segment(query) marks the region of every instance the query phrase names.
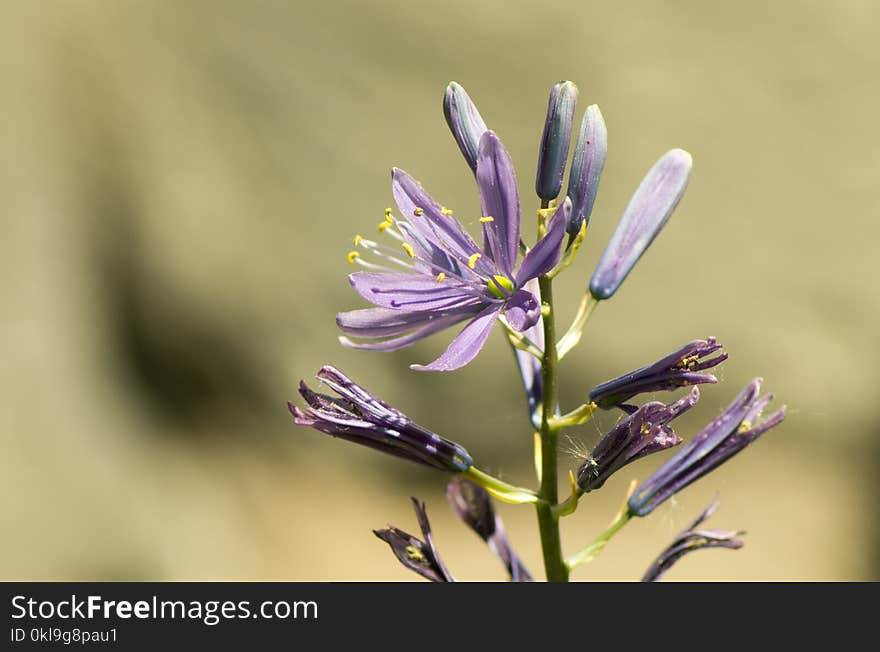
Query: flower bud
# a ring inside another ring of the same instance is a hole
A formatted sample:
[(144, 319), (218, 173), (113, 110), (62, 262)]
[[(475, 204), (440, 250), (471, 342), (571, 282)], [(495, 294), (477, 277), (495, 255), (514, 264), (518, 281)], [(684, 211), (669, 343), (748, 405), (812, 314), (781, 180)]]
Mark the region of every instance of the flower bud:
[(592, 105), (587, 108), (583, 118), (573, 157), (567, 194), (574, 204), (567, 230), (572, 236), (578, 233), (584, 221), (589, 221), (605, 162), (607, 150), (607, 130), (601, 113), (597, 105)]
[(556, 198), (560, 192), (569, 150), (572, 123), (578, 94), (578, 90), (575, 84), (569, 81), (563, 81), (555, 84), (550, 94), (546, 119), (539, 153), (535, 186), (537, 195), (546, 202)]
[(445, 118), (460, 149), (472, 170), (476, 171), (476, 169), (480, 138), (487, 130), (487, 126), (473, 103), (464, 88), (455, 82), (450, 82), (445, 93), (443, 106)]

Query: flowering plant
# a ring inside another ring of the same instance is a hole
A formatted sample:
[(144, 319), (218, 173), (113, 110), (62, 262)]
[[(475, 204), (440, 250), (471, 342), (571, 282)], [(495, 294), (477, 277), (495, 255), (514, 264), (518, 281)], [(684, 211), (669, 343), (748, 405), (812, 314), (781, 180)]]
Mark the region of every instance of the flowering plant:
[[(558, 402), (558, 363), (579, 344), (588, 319), (599, 304), (611, 299), (673, 213), (686, 190), (692, 165), (691, 155), (680, 149), (670, 150), (655, 163), (633, 195), (590, 280), (570, 327), (558, 337), (552, 279), (572, 265), (585, 238), (606, 157), (607, 133), (601, 112), (596, 105), (586, 108), (576, 140), (566, 192), (562, 194), (578, 90), (568, 81), (557, 83), (551, 91), (538, 158), (535, 188), (539, 201), (536, 242), (530, 247), (522, 240), (520, 200), (512, 159), (496, 134), (489, 129), (465, 90), (453, 81), (444, 95), (444, 114), (458, 146), (474, 174), (480, 199), (481, 245), (474, 240), (450, 210), (433, 199), (413, 177), (396, 167), (392, 172), (392, 192), (398, 211), (388, 208), (377, 230), (391, 240), (382, 243), (357, 235), (347, 260), (364, 268), (348, 276), (352, 288), (373, 306), (336, 315), (342, 343), (351, 348), (392, 352), (465, 322), (442, 355), (430, 363), (410, 365), (416, 371), (454, 371), (475, 360), (497, 322), (514, 350), (524, 385), (535, 443), (536, 490), (511, 485), (479, 469), (464, 447), (426, 429), (331, 366), (324, 366), (316, 376), (333, 394), (319, 394), (301, 382), (299, 391), (307, 406), (289, 405), (295, 423), (454, 475), (447, 488), (447, 500), (460, 519), (480, 536), (505, 565), (512, 581), (530, 581), (534, 578), (512, 548), (491, 497), (513, 504), (531, 504), (536, 509), (547, 581), (567, 581), (571, 570), (592, 560), (631, 518), (647, 516), (659, 505), (723, 463), (784, 419), (785, 407), (761, 418), (772, 395), (760, 395), (761, 379), (755, 379), (714, 419), (640, 485), (633, 483), (616, 518), (601, 536), (572, 556), (563, 556), (559, 520), (574, 513), (584, 494), (601, 489), (610, 476), (632, 461), (683, 444), (670, 423), (700, 400), (699, 385), (719, 382), (709, 370), (729, 357), (714, 337), (691, 341), (653, 363), (596, 386), (583, 404), (563, 414)], [(395, 527), (375, 531), (406, 567), (432, 581), (453, 581), (433, 542), (425, 505), (413, 498), (422, 539)], [(560, 501), (557, 472), (558, 441), (561, 430), (587, 423), (597, 410), (620, 410), (621, 418), (599, 441), (577, 470), (568, 473), (569, 495)], [(695, 519), (651, 565), (643, 579), (656, 580), (685, 553), (705, 547), (741, 548), (740, 532), (696, 529), (717, 508), (717, 500)], [(668, 404), (654, 400), (637, 405), (641, 395), (690, 387), (688, 394)]]

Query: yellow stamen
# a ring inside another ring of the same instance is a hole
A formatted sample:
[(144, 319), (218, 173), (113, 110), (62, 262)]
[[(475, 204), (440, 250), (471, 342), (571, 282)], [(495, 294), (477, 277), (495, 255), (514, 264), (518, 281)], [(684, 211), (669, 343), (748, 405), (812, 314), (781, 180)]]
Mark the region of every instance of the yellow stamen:
[(378, 224), (378, 230), (381, 234), (385, 229), (390, 227), (394, 225), (389, 216), (389, 218)]
[(494, 217), (492, 216), (485, 216), (478, 219), (482, 223), (490, 223), (494, 221)]
[(347, 260), (349, 264), (354, 264), (356, 258), (360, 257), (360, 253), (357, 251), (352, 251), (347, 254)]
[(390, 219), (392, 211), (392, 208), (389, 207), (385, 209), (385, 213), (386, 219)]
[(361, 235), (357, 234), (359, 235), (356, 235), (353, 241), (354, 246), (357, 247), (363, 239)]
[(416, 207), (413, 212), (415, 216), (419, 216), (423, 215), (424, 211), (422, 208), (418, 207)]
[(743, 421), (740, 425), (737, 430), (737, 434), (743, 434), (749, 432), (752, 428), (752, 424), (747, 421)]
[(409, 243), (404, 242), (400, 245), (410, 258), (414, 258), (416, 256), (412, 247)]
[(440, 272), (435, 279), (436, 283), (441, 283), (446, 277), (445, 273), (444, 272)]
[(479, 253), (473, 253), (468, 259), (468, 267), (473, 270), (474, 268), (475, 270), (476, 262), (480, 257), (481, 259), (481, 254)]
[(453, 210), (445, 207), (441, 207), (441, 213), (444, 215), (451, 215), (453, 214)]

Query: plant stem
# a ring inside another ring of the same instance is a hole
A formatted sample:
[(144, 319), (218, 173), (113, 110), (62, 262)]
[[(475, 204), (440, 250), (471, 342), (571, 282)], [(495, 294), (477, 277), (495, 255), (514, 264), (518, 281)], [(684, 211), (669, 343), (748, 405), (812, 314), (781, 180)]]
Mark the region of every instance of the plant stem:
[(557, 441), (558, 429), (552, 422), (556, 414), (558, 400), (557, 375), (557, 358), (555, 324), (555, 316), (553, 306), (552, 280), (546, 276), (541, 276), (539, 282), (542, 305), (545, 346), (542, 365), (543, 394), (541, 428), (541, 461), (542, 466), (540, 494), (542, 501), (536, 505), (545, 568), (547, 580), (551, 582), (568, 582), (568, 568), (562, 555), (558, 516), (552, 508), (558, 503), (557, 457)]

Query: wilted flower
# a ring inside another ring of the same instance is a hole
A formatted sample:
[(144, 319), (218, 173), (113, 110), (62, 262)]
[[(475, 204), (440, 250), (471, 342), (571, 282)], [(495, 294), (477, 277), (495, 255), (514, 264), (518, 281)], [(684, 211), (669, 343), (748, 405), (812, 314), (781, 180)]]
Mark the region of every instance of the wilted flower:
[(506, 535), (501, 518), (496, 514), (489, 494), (481, 487), (461, 477), (456, 477), (448, 483), (446, 493), (447, 500), (456, 515), (484, 540), (492, 551), (506, 565), (512, 581), (517, 582), (533, 581), (531, 574), (512, 549)]
[(472, 465), (472, 458), (463, 447), (439, 436), (415, 423), (405, 415), (362, 388), (332, 366), (323, 366), (316, 377), (340, 396), (336, 397), (315, 393), (301, 380), (299, 391), (309, 406), (303, 410), (288, 402), (296, 424), (311, 427), (324, 433), (443, 471), (464, 472)]
[(455, 581), (441, 560), (433, 542), (430, 525), (425, 509), (425, 505), (413, 497), (412, 500), (424, 541), (404, 531), (392, 526), (386, 529), (374, 530), (374, 534), (388, 544), (401, 563), (406, 567), (433, 582), (451, 582)]
[(785, 406), (759, 422), (763, 410), (773, 397), (769, 394), (759, 398), (761, 379), (754, 379), (745, 388), (723, 412), (699, 432), (695, 437), (637, 488), (628, 501), (630, 513), (635, 516), (646, 516), (660, 504), (673, 495), (726, 461), (784, 419)]
[(705, 530), (696, 528), (711, 516), (719, 505), (719, 501), (715, 499), (683, 530), (652, 564), (646, 572), (641, 581), (646, 582), (652, 582), (657, 581), (684, 555), (699, 549), (721, 547), (731, 549), (740, 549), (745, 543), (736, 537), (743, 534), (743, 531)]
[(642, 406), (615, 425), (608, 433), (603, 436), (588, 458), (579, 468), (577, 474), (577, 485), (585, 492), (599, 489), (611, 475), (624, 466), (649, 454), (661, 451), (679, 444), (682, 441), (668, 425), (671, 421), (695, 405), (699, 398), (699, 389), (695, 387), (687, 396), (669, 405), (659, 402), (649, 402)]
[(576, 235), (585, 220), (588, 224), (597, 193), (607, 154), (607, 130), (601, 113), (597, 105), (592, 105), (587, 108), (582, 121), (579, 134), (572, 161), (567, 194), (572, 201), (572, 210), (567, 231), (572, 236)]
[(560, 192), (570, 145), (572, 124), (578, 93), (576, 85), (569, 81), (561, 81), (554, 85), (550, 94), (546, 119), (539, 151), (535, 186), (538, 197), (547, 202), (557, 197)]
[(463, 87), (454, 81), (447, 86), (443, 105), (445, 118), (454, 137), (462, 153), (473, 171), (476, 172), (480, 139), (487, 130), (486, 124)]
[(718, 383), (715, 375), (699, 372), (714, 367), (727, 359), (728, 353), (723, 353), (708, 359), (708, 356), (723, 348), (713, 336), (705, 340), (693, 340), (658, 361), (596, 386), (590, 393), (590, 399), (603, 409), (609, 409), (616, 406), (625, 409), (630, 408), (623, 404), (636, 395), (649, 392), (672, 390), (686, 386), (708, 383)]
[(560, 248), (572, 202), (565, 200), (550, 219), (546, 234), (526, 255), (516, 271), (520, 237), (519, 197), (512, 163), (508, 153), (493, 132), (487, 130), (480, 139), (476, 176), (481, 199), (483, 247), (479, 248), (454, 217), (405, 172), (395, 169), (392, 176), (393, 193), (403, 218), (394, 219), (389, 212), (379, 228), (398, 240), (403, 254), (358, 236), (354, 242), (396, 268), (362, 260), (357, 250), (348, 255), (351, 262), (359, 262), (372, 271), (351, 273), (349, 280), (356, 291), (377, 307), (337, 314), (337, 325), (348, 335), (376, 340), (358, 343), (344, 336), (341, 341), (349, 347), (389, 351), (402, 349), (427, 336), (465, 320), (471, 320), (438, 359), (427, 365), (413, 365), (414, 370), (449, 371), (465, 366), (480, 352), (496, 320), (503, 315), (510, 327), (519, 333), (533, 327), (542, 314), (539, 300), (523, 287), (531, 280), (550, 271), (560, 259)]
[(680, 149), (673, 149), (658, 160), (648, 173), (634, 194), (625, 210), (616, 230), (596, 268), (590, 282), (590, 291), (595, 298), (601, 300), (610, 298), (617, 290), (635, 264), (659, 233), (679, 202), (686, 188), (692, 165), (691, 155)]

